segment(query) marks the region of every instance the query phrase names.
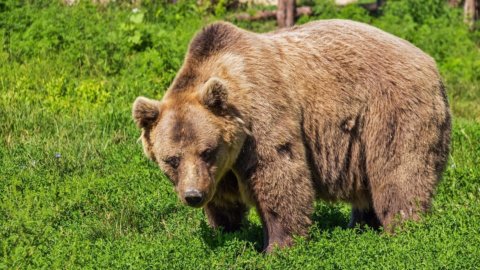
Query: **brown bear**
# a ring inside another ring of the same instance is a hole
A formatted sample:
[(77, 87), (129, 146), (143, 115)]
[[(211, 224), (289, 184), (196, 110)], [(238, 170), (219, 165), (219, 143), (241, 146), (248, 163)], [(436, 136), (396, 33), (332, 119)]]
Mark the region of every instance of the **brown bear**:
[(205, 27), (192, 40), (182, 67), (161, 101), (138, 97), (133, 106), (133, 118), (142, 131), (142, 140), (145, 154), (158, 164), (173, 184), (181, 201), (193, 207), (203, 207), (211, 227), (223, 227), (225, 231), (238, 230), (250, 206), (257, 208), (264, 229), (264, 247), (268, 252), (276, 245), (283, 246), (292, 244), (292, 235), (305, 235), (309, 227), (315, 199), (349, 202), (352, 206), (351, 225), (366, 224), (391, 230), (401, 220), (416, 219), (429, 208), (432, 196), (446, 164), (450, 141), (451, 119), (445, 90), (433, 59), (410, 43), (366, 24), (343, 20), (323, 20), (271, 33), (259, 34), (240, 29), (231, 24), (221, 22)]

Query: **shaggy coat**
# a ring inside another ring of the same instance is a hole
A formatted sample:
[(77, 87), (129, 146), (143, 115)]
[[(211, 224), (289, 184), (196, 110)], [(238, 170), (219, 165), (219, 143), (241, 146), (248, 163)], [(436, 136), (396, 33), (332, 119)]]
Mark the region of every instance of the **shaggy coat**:
[(416, 219), (429, 208), (432, 196), (446, 164), (450, 141), (451, 125), (450, 114), (445, 90), (433, 59), (408, 42), (366, 24), (343, 20), (325, 20), (266, 34), (252, 33), (223, 22), (210, 25), (198, 33), (191, 43), (182, 67), (161, 102), (139, 97), (134, 104), (133, 117), (143, 131), (142, 138), (146, 155), (157, 162), (173, 183), (181, 200), (190, 205), (204, 208), (210, 225), (228, 230), (238, 229), (249, 207), (256, 207), (263, 223), (266, 249), (291, 244), (293, 235), (305, 235), (310, 227), (314, 199), (349, 202), (352, 206), (351, 226), (366, 224), (391, 230), (397, 222), (406, 219)]

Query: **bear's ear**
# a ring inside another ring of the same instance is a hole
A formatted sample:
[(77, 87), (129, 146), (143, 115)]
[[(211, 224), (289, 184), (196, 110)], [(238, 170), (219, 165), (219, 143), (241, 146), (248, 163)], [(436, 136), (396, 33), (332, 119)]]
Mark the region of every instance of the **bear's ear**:
[(160, 109), (160, 102), (155, 100), (150, 99), (143, 97), (138, 97), (135, 101), (133, 105), (132, 115), (135, 122), (139, 128), (150, 128), (156, 120), (159, 115)]
[(219, 113), (226, 110), (227, 108), (228, 94), (228, 90), (224, 82), (219, 79), (215, 77), (213, 77), (208, 80), (200, 91), (200, 98), (202, 103), (208, 108), (215, 112)]

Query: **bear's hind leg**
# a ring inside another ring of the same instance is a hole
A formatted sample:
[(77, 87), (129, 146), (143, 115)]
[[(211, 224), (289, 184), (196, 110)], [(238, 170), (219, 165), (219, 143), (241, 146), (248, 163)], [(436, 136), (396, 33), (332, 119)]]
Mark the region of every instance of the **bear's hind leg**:
[(421, 196), (415, 196), (415, 192), (407, 188), (395, 183), (385, 183), (377, 189), (372, 194), (375, 212), (379, 220), (385, 231), (389, 232), (393, 232), (396, 226), (400, 225), (402, 221), (410, 219), (415, 220), (419, 220), (419, 215), (427, 210), (429, 206), (430, 194), (424, 194)]
[(399, 110), (387, 111), (381, 108), (371, 108), (371, 114), (365, 125), (365, 134), (366, 168), (374, 210), (386, 232), (393, 232), (396, 226), (401, 224), (405, 220), (418, 220), (422, 214), (430, 208), (432, 196), (443, 171), (447, 159), (450, 128), (449, 116), (444, 105), (430, 108), (424, 104), (420, 107), (418, 101), (414, 103), (404, 99), (407, 110)]

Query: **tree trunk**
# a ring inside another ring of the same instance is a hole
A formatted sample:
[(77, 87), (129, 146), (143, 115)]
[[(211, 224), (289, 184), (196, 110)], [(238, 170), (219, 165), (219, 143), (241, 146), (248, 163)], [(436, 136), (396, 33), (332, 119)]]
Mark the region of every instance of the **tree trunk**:
[(279, 28), (288, 27), (290, 27), (294, 25), (295, 19), (296, 5), (295, 0), (278, 0), (277, 11), (277, 23)]
[(287, 0), (286, 20), (286, 27), (291, 27), (293, 26), (295, 22), (295, 18), (296, 4), (295, 0)]
[(278, 0), (276, 18), (277, 16), (277, 25), (280, 29), (281, 28), (285, 27), (286, 9), (286, 1), (288, 0)]
[(472, 29), (474, 25), (476, 20), (478, 19), (478, 9), (477, 5), (479, 5), (478, 0), (465, 0), (464, 7), (464, 20)]

